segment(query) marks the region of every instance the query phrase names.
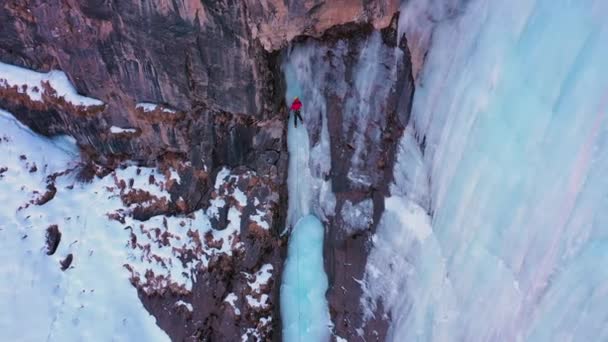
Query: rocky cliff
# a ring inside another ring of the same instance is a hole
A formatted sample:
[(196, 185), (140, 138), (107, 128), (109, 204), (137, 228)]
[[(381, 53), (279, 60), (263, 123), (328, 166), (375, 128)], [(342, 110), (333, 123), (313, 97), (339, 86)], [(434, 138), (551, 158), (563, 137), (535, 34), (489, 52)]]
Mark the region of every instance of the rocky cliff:
[[(292, 41), (302, 42), (313, 36), (319, 44), (331, 47), (345, 40), (352, 50), (334, 61), (339, 64), (345, 59), (341, 77), (349, 78), (354, 68), (349, 60), (372, 32), (382, 28), (382, 44), (392, 48), (397, 46), (395, 15), (399, 1), (225, 0), (126, 0), (6, 0), (0, 8), (0, 61), (41, 72), (61, 69), (80, 94), (97, 99), (102, 103), (89, 106), (68, 101), (48, 82), (41, 83), (41, 99), (35, 100), (19, 85), (0, 84), (0, 107), (11, 111), (22, 122), (43, 135), (69, 134), (75, 138), (88, 162), (113, 169), (128, 159), (142, 165), (177, 169), (182, 181), (170, 187), (171, 200), (163, 206), (134, 213), (136, 219), (145, 220), (155, 215), (187, 215), (198, 209), (208, 209), (218, 198), (226, 202), (212, 222), (214, 229), (222, 230), (230, 223), (227, 214), (232, 203), (242, 214), (239, 239), (245, 243), (244, 252), (214, 259), (206, 267), (199, 269), (192, 290), (186, 294), (174, 291), (144, 291), (141, 282), (133, 281), (140, 288), (142, 301), (159, 320), (158, 324), (176, 340), (234, 340), (251, 330), (262, 340), (279, 339), (280, 322), (276, 305), (284, 242), (278, 235), (283, 228), (286, 197), (285, 183), (287, 156), (285, 142), (284, 80), (279, 66)], [(378, 116), (365, 123), (363, 142), (378, 145), (362, 155), (363, 163), (337, 163), (331, 172), (338, 203), (337, 210), (346, 211), (370, 198), (376, 203), (383, 193), (392, 159), (393, 139), (403, 128), (410, 94), (406, 92), (375, 104)], [(365, 260), (365, 241), (373, 230), (348, 236), (343, 231), (334, 230), (327, 243), (328, 271), (333, 282), (329, 297), (340, 334), (353, 337), (356, 324), (349, 325), (349, 312), (356, 311), (356, 285), (346, 285), (349, 295), (339, 294), (346, 278), (360, 274)], [(343, 160), (351, 153), (360, 131), (348, 126), (349, 121), (336, 114), (328, 122), (332, 138), (332, 159)], [(262, 311), (246, 305), (247, 283), (267, 264), (274, 266), (273, 279), (263, 290), (272, 297)], [(177, 300), (186, 298), (194, 304), (194, 312), (171, 315), (167, 313)], [(248, 220), (258, 209), (263, 212), (271, 229), (262, 233)], [(342, 113), (345, 103), (339, 94), (329, 92), (328, 102), (332, 113)], [(235, 188), (263, 202), (236, 205), (232, 192)], [(221, 191), (216, 187), (219, 171), (227, 165), (237, 178), (219, 178), (228, 184)], [(236, 300), (242, 312), (238, 315), (223, 301), (229, 293), (241, 292)], [(364, 186), (358, 187), (344, 177), (352, 173), (372, 177)], [(345, 271), (340, 265), (356, 258), (357, 270)], [(274, 329), (259, 327), (259, 321), (271, 316)], [(349, 224), (339, 214), (332, 222), (335, 227)], [(372, 206), (373, 217), (377, 218), (382, 209), (380, 204)], [(406, 86), (407, 80), (398, 79), (390, 89)], [(400, 74), (407, 65), (402, 63), (398, 66)]]

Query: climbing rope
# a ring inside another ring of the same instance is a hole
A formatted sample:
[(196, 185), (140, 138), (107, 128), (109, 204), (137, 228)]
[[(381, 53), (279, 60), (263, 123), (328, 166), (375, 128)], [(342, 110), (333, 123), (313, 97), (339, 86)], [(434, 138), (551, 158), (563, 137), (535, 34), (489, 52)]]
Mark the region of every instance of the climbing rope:
[[(300, 167), (301, 159), (299, 155), (299, 149), (296, 149), (295, 163), (295, 167), (296, 179), (295, 177), (296, 185), (297, 205), (298, 209), (296, 215), (302, 216), (298, 213), (302, 212), (301, 204), (301, 199), (299, 171)], [(300, 269), (299, 267), (300, 265), (299, 244), (296, 244), (296, 259), (297, 267), (296, 265), (297, 277), (297, 294), (301, 293)], [(300, 298), (297, 299), (298, 305), (298, 342), (301, 342), (302, 338), (301, 329), (301, 307)], [(295, 230), (297, 223), (300, 218), (298, 218), (293, 225), (292, 230), (292, 235)], [(294, 124), (294, 134), (297, 134), (297, 129)], [(293, 113), (294, 119), (295, 121), (295, 113)]]

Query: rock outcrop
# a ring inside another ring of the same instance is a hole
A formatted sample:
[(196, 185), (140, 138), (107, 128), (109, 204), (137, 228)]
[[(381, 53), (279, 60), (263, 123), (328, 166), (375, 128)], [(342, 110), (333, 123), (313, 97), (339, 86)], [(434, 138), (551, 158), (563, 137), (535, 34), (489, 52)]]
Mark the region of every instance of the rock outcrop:
[(320, 37), (331, 27), (347, 24), (364, 24), (371, 23), (375, 29), (381, 29), (388, 26), (392, 17), (399, 7), (399, 0), (372, 1), (350, 0), (333, 1), (319, 0), (289, 1), (285, 0), (246, 0), (249, 15), (249, 21), (253, 38), (258, 38), (266, 50), (277, 50), (298, 36), (304, 36)]

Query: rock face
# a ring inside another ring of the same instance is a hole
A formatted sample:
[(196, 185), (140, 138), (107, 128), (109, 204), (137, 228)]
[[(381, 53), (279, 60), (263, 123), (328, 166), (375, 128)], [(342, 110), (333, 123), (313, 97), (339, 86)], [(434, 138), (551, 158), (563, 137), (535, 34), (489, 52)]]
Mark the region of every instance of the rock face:
[(279, 335), (280, 319), (275, 313), (278, 309), (277, 294), (282, 264), (283, 241), (277, 238), (278, 233), (270, 228), (282, 221), (278, 190), (268, 178), (260, 176), (243, 167), (232, 170), (224, 169), (217, 175), (213, 190), (205, 201), (206, 214), (210, 219), (212, 229), (203, 234), (197, 228), (198, 221), (184, 218), (180, 224), (187, 230), (185, 234), (170, 230), (172, 226), (170, 218), (156, 224), (148, 222), (141, 222), (142, 231), (157, 232), (151, 246), (145, 243), (142, 234), (133, 234), (133, 247), (154, 258), (173, 252), (181, 262), (191, 264), (192, 287), (179, 286), (170, 278), (147, 271), (143, 274), (130, 267), (132, 283), (142, 290), (139, 295), (146, 308), (157, 317), (159, 326), (176, 341), (235, 341), (250, 338), (254, 340), (270, 340)]
[[(173, 290), (145, 292), (142, 283), (134, 282), (146, 307), (174, 340), (239, 340), (243, 335), (262, 340), (279, 339), (278, 291), (285, 243), (279, 236), (285, 221), (287, 156), (285, 142), (284, 82), (279, 66), (285, 47), (294, 39), (301, 42), (312, 36), (328, 42), (330, 50), (341, 44), (348, 46), (343, 56), (327, 56), (344, 69), (337, 75), (350, 86), (346, 99), (355, 99), (352, 75), (358, 50), (363, 48), (374, 30), (383, 28), (381, 52), (389, 64), (394, 59), (393, 52), (398, 50), (394, 17), (399, 1), (244, 0), (118, 0), (5, 0), (0, 7), (0, 61), (41, 72), (61, 69), (79, 93), (104, 103), (87, 106), (72, 103), (48, 82), (40, 83), (40, 99), (35, 100), (20, 86), (0, 83), (0, 106), (15, 114), (20, 121), (43, 135), (69, 134), (74, 137), (89, 160), (113, 170), (123, 160), (133, 160), (139, 164), (177, 170), (182, 181), (170, 187), (171, 202), (131, 214), (134, 219), (145, 220), (155, 215), (187, 215), (198, 209), (208, 209), (219, 194), (213, 185), (220, 168), (227, 166), (241, 177), (236, 186), (244, 193), (264, 201), (263, 205), (251, 203), (243, 206), (238, 238), (244, 245), (243, 252), (211, 260), (208, 265), (195, 271), (196, 279), (189, 294)], [(329, 130), (332, 137), (331, 158), (337, 161), (330, 172), (339, 214), (329, 220), (332, 227), (348, 225), (347, 213), (358, 208), (373, 216), (367, 226), (332, 230), (326, 245), (327, 270), (333, 285), (329, 297), (337, 333), (345, 337), (356, 336), (355, 329), (362, 324), (357, 313), (360, 287), (350, 279), (360, 277), (365, 260), (365, 245), (382, 210), (381, 200), (390, 174), (395, 139), (407, 120), (405, 112), (411, 93), (383, 94), (371, 106), (369, 119), (361, 124), (344, 108), (351, 105), (328, 87)], [(218, 232), (230, 224), (228, 208), (219, 208), (212, 225)], [(249, 219), (260, 210), (269, 228), (262, 231)], [(386, 65), (386, 69), (407, 76), (406, 64)], [(388, 89), (404, 89), (410, 80), (397, 78)], [(355, 153), (360, 157), (356, 162), (347, 158), (360, 143), (371, 147)], [(271, 273), (271, 279), (255, 290), (251, 284)], [(85, 166), (81, 172), (84, 178), (95, 173), (95, 166)], [(319, 125), (310, 132), (314, 141), (319, 141)], [(371, 339), (378, 329), (366, 329), (364, 334)], [(71, 256), (61, 265), (67, 269), (72, 261)], [(177, 303), (186, 299), (194, 309)], [(363, 176), (363, 183), (352, 179)]]
[[(210, 1), (185, 0), (121, 1), (94, 0), (76, 1), (8, 0), (0, 8), (0, 19), (4, 24), (0, 29), (0, 61), (42, 71), (57, 69), (64, 71), (79, 92), (101, 100), (107, 105), (104, 111), (85, 118), (58, 106), (43, 109), (45, 114), (30, 110), (30, 106), (3, 100), (1, 104), (25, 121), (45, 123), (31, 126), (40, 132), (48, 134), (69, 133), (83, 145), (89, 145), (102, 157), (123, 156), (149, 163), (167, 152), (177, 152), (197, 156), (209, 150), (209, 146), (196, 146), (198, 135), (227, 134), (218, 131), (210, 118), (223, 113), (249, 116), (259, 120), (278, 118), (281, 90), (275, 55), (267, 51), (279, 48), (295, 36), (320, 33), (335, 24), (372, 21), (378, 26), (385, 25), (397, 9), (397, 0), (381, 4), (356, 1), (242, 1), (238, 0)], [(171, 120), (148, 116), (135, 107), (140, 102), (163, 104), (183, 114), (178, 124)], [(138, 133), (128, 139), (101, 133), (113, 126), (136, 128)], [(220, 145), (212, 141), (211, 146)]]
[[(38, 107), (13, 99), (4, 94), (1, 105), (10, 110), (36, 130), (45, 134), (67, 133), (75, 137), (81, 145), (91, 147), (97, 160), (126, 157), (150, 164), (165, 153), (181, 153), (199, 163), (202, 158), (211, 169), (213, 146), (221, 145), (214, 136), (229, 135), (233, 124), (223, 126), (228, 131), (218, 131), (214, 116), (223, 115), (222, 119), (246, 116), (261, 120), (278, 117), (276, 95), (278, 78), (273, 73), (272, 57), (249, 33), (246, 8), (241, 1), (204, 2), (194, 1), (67, 1), (10, 1), (0, 6), (0, 18), (4, 24), (0, 30), (0, 61), (42, 71), (57, 69), (64, 71), (79, 92), (105, 102), (105, 109), (84, 113), (53, 103)], [(162, 104), (176, 111), (177, 115), (153, 115), (135, 107), (142, 102)], [(137, 133), (131, 136), (109, 135), (110, 126), (134, 128)]]
[(348, 0), (331, 1), (321, 0), (290, 1), (286, 0), (247, 0), (247, 7), (250, 14), (250, 21), (252, 36), (259, 39), (263, 46), (268, 50), (275, 50), (296, 37), (302, 35), (317, 37), (321, 36), (328, 29), (334, 26), (348, 24), (360, 24), (371, 23), (376, 30), (388, 26), (393, 15), (399, 7), (399, 0), (372, 1)]
[[(193, 168), (211, 170), (226, 164), (233, 166), (247, 164), (263, 174), (269, 171), (269, 161), (276, 161), (281, 148), (266, 140), (265, 126), (274, 120), (274, 127), (284, 120), (284, 114), (280, 109), (283, 88), (276, 54), (264, 49), (277, 49), (296, 36), (321, 33), (332, 25), (350, 22), (372, 22), (377, 26), (387, 25), (397, 8), (396, 0), (379, 3), (354, 0), (336, 1), (198, 1), (194, 0), (114, 1), (95, 0), (77, 1), (7, 0), (0, 8), (0, 20), (7, 24), (0, 26), (0, 61), (39, 71), (63, 70), (78, 92), (103, 101), (104, 107), (76, 108), (59, 99), (45, 98), (44, 103), (34, 103), (7, 89), (0, 89), (0, 105), (36, 131), (45, 135), (64, 134), (72, 135), (94, 160), (110, 166), (117, 160), (130, 159), (149, 165), (171, 154), (192, 162)], [(158, 104), (175, 111), (174, 115), (158, 110), (146, 111), (136, 106), (143, 102)], [(133, 133), (111, 134), (112, 126), (131, 128)]]

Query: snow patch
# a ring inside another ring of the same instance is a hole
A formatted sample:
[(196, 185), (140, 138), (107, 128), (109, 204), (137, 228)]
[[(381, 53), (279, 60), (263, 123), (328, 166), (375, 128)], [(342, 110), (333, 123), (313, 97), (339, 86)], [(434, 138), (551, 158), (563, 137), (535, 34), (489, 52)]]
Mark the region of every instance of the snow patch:
[(139, 167), (132, 165), (130, 166), (116, 169), (111, 175), (115, 178), (117, 182), (123, 181), (128, 185), (128, 189), (125, 191), (133, 191), (140, 190), (149, 194), (158, 199), (170, 199), (170, 194), (165, 187), (166, 181), (163, 175), (153, 168)]
[(233, 196), (238, 202), (241, 207), (245, 207), (247, 204), (247, 198), (245, 194), (237, 187), (234, 190)]
[(229, 293), (224, 300), (226, 302), (230, 304), (233, 308), (236, 315), (240, 315), (241, 313), (237, 306), (236, 307), (237, 296), (233, 293)]
[(261, 211), (258, 209), (256, 209), (256, 214), (254, 215), (250, 215), (250, 219), (258, 225), (264, 229), (269, 229), (270, 227), (268, 223), (263, 219), (265, 216), (265, 214)]
[(191, 303), (188, 303), (182, 300), (180, 300), (175, 303), (175, 305), (176, 307), (181, 306), (187, 307), (185, 308), (189, 310), (187, 311), (193, 312), (193, 307)]
[(266, 285), (267, 285), (272, 275), (273, 267), (271, 264), (264, 264), (260, 269), (255, 275), (255, 281), (253, 282), (249, 282), (249, 285), (253, 291), (258, 292), (261, 290), (261, 286)]
[(179, 174), (176, 169), (170, 168), (170, 179), (175, 180), (177, 184), (180, 184), (181, 182), (181, 178)]
[(143, 110), (145, 112), (151, 112), (155, 111), (159, 109), (163, 112), (169, 114), (174, 114), (177, 112), (176, 111), (157, 104), (151, 103), (144, 102), (140, 103), (137, 103), (135, 108)]
[(123, 128), (115, 126), (111, 126), (110, 128), (110, 132), (113, 134), (133, 133), (136, 133), (137, 131), (136, 129), (132, 128)]
[(216, 190), (219, 190), (222, 185), (227, 181), (227, 179), (230, 175), (230, 169), (223, 167), (217, 175), (216, 177), (215, 184), (214, 186)]
[(262, 309), (264, 309), (268, 307), (268, 301), (269, 297), (267, 294), (263, 294), (257, 298), (251, 295), (246, 295), (246, 299), (249, 306), (253, 308)]
[(104, 104), (102, 101), (95, 99), (79, 95), (64, 72), (55, 70), (45, 73), (41, 73), (24, 68), (0, 62), (0, 87), (5, 88), (17, 87), (18, 92), (27, 95), (31, 100), (35, 101), (42, 102), (42, 94), (45, 90), (43, 83), (48, 83), (55, 91), (58, 98), (62, 97), (68, 102), (76, 106), (100, 106)]

